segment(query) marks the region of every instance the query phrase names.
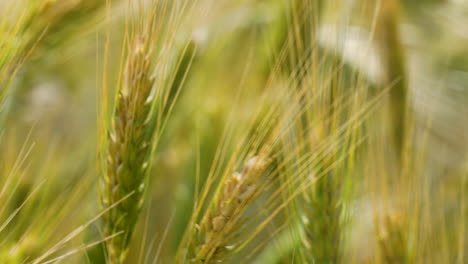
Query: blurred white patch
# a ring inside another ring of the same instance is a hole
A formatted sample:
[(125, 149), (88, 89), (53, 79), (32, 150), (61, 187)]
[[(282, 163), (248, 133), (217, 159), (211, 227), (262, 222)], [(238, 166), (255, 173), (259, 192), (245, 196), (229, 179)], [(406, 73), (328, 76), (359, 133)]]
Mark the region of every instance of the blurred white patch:
[(457, 4), (465, 4), (468, 2), (465, 0), (449, 0), (450, 3)]
[(377, 48), (373, 46), (368, 32), (362, 28), (354, 26), (343, 27), (341, 28), (335, 25), (326, 24), (321, 26), (318, 32), (318, 40), (320, 46), (337, 54), (342, 57), (344, 61), (366, 76), (368, 80), (374, 83), (380, 83), (383, 79), (384, 74), (382, 65)]
[(198, 45), (203, 45), (208, 40), (209, 34), (210, 33), (208, 28), (203, 26), (202, 26), (195, 29), (192, 34), (192, 38), (194, 42)]
[(25, 112), (24, 119), (25, 121), (30, 122), (41, 119), (49, 117), (54, 114), (61, 110), (66, 103), (66, 96), (64, 92), (64, 88), (62, 83), (56, 80), (47, 80), (38, 83), (30, 92), (27, 97), (27, 108)]

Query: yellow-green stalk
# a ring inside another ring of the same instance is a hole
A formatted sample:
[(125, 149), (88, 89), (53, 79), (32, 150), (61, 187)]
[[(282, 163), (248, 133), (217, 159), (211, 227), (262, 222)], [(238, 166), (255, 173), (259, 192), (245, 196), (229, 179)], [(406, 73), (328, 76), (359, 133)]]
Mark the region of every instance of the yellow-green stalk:
[(399, 0), (383, 0), (378, 2), (380, 5), (380, 10), (378, 18), (377, 39), (383, 60), (383, 64), (386, 72), (385, 77), (386, 85), (391, 86), (390, 95), (391, 129), (391, 133), (395, 147), (396, 152), (399, 158), (401, 158), (404, 147), (405, 134), (407, 130), (408, 88), (408, 83), (405, 62), (404, 48), (401, 42), (399, 26)]

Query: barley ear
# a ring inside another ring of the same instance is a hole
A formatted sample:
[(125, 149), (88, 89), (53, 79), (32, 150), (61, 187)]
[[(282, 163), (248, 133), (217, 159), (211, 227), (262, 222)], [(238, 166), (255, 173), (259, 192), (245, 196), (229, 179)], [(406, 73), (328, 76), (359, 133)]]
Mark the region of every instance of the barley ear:
[(213, 199), (213, 205), (206, 214), (195, 233), (196, 235), (194, 249), (190, 258), (190, 263), (221, 263), (229, 257), (230, 251), (234, 250), (235, 244), (234, 238), (242, 228), (242, 215), (260, 192), (259, 179), (264, 173), (268, 163), (267, 158), (256, 156), (247, 161), (240, 172), (235, 172), (224, 181), (222, 188)]
[(108, 132), (104, 174), (101, 179), (101, 204), (103, 208), (108, 208), (116, 204), (103, 218), (105, 237), (120, 233), (121, 234), (107, 241), (107, 250), (109, 263), (124, 263), (130, 240), (142, 206), (150, 157), (155, 138), (155, 115), (152, 111), (152, 106), (155, 99), (151, 97), (154, 80), (151, 74), (151, 60), (152, 56), (151, 41), (144, 35), (137, 35), (129, 47), (127, 61), (125, 66), (123, 80), (119, 88), (115, 111)]

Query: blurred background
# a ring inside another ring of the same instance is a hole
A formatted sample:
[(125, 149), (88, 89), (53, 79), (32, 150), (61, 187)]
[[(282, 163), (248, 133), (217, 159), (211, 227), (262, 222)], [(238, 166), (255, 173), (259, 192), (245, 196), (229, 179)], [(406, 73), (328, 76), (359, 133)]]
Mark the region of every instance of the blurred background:
[[(411, 263), (466, 263), (467, 242), (468, 110), (468, 1), (460, 0), (339, 0), (315, 1), (313, 6), (306, 0), (199, 0), (194, 2), (194, 10), (177, 32), (171, 52), (173, 59), (182, 61), (175, 80), (182, 90), (156, 149), (147, 200), (133, 239), (127, 263), (170, 263), (190, 219), (194, 202), (196, 178), (208, 176), (220, 144), (224, 144), (227, 155), (235, 149), (236, 140), (246, 135), (246, 129), (256, 111), (276, 107), (282, 90), (293, 89), (299, 78), (293, 72), (305, 69), (324, 75), (329, 73), (320, 70), (327, 61), (337, 60), (344, 100), (351, 97), (355, 88), (370, 98), (402, 88), (407, 92), (406, 104), (411, 125), (403, 128), (409, 134), (404, 154), (408, 163), (403, 173), (394, 178), (392, 168), (398, 167), (390, 154), (387, 127), (396, 120), (389, 117), (383, 100), (376, 103), (364, 129), (367, 141), (351, 175), (353, 187), (346, 210), (351, 218), (343, 238), (342, 263), (404, 263), (396, 261), (377, 261), (379, 244), (376, 223), (381, 211), (399, 224), (401, 219), (413, 233), (406, 241), (413, 250)], [(128, 25), (133, 18), (131, 1), (103, 0), (28, 0), (22, 1), (0, 0), (2, 16), (0, 26), (0, 52), (2, 101), (0, 116), (0, 263), (32, 263), (71, 232), (98, 215), (100, 209), (97, 201), (99, 167), (98, 162), (99, 127), (103, 106), (103, 82), (107, 82), (110, 98), (115, 97)], [(267, 242), (268, 232), (263, 232), (262, 251), (252, 245), (230, 263), (307, 263), (293, 259), (296, 240), (288, 236)], [(84, 230), (62, 245), (54, 257), (76, 248), (74, 253), (60, 263), (105, 263), (102, 245), (86, 246), (99, 240), (99, 219), (88, 224)], [(304, 66), (300, 63), (315, 54), (321, 57)], [(286, 212), (278, 222), (271, 223), (272, 228), (288, 217)], [(227, 140), (226, 130), (234, 132)]]

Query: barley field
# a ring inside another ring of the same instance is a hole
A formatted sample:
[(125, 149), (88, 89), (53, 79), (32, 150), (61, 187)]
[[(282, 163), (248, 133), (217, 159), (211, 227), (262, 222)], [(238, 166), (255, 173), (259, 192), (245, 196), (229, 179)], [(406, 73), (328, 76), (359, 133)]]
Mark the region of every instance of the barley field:
[(251, 263), (256, 264), (414, 264), (468, 264), (468, 0), (0, 0), (0, 264), (167, 264)]

